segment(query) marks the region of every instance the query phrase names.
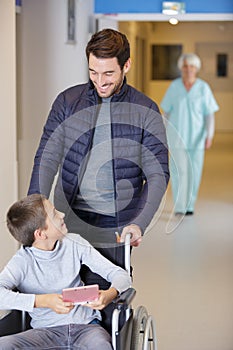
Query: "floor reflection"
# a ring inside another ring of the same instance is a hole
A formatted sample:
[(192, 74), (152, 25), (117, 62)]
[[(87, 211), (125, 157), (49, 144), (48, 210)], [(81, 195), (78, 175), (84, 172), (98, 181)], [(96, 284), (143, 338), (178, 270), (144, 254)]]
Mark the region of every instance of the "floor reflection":
[(233, 350), (233, 335), (232, 331), (233, 321), (233, 183), (233, 133), (216, 134), (214, 146), (206, 154), (203, 176), (195, 213), (193, 216), (180, 219), (171, 214), (172, 210), (171, 194), (169, 189), (165, 200), (164, 207), (155, 219), (145, 236), (141, 247), (134, 249), (132, 259), (132, 264), (134, 268), (134, 285), (137, 290), (137, 295), (133, 306), (144, 305), (155, 318), (159, 350)]

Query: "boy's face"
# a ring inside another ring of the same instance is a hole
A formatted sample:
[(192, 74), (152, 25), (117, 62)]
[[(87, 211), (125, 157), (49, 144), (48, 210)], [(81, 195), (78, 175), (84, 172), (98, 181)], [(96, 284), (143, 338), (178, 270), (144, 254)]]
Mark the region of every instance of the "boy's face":
[(46, 223), (47, 226), (45, 230), (44, 230), (49, 239), (54, 240), (62, 239), (67, 233), (67, 229), (66, 225), (64, 221), (65, 214), (56, 210), (52, 204), (49, 200), (45, 200), (44, 203), (45, 209), (47, 214)]
[(129, 71), (130, 67), (130, 59), (126, 62), (122, 71), (119, 65), (116, 57), (112, 58), (98, 58), (91, 54), (90, 53), (89, 60), (89, 73), (90, 79), (93, 83), (96, 89), (99, 96), (103, 98), (109, 97), (119, 92), (122, 85), (125, 74)]

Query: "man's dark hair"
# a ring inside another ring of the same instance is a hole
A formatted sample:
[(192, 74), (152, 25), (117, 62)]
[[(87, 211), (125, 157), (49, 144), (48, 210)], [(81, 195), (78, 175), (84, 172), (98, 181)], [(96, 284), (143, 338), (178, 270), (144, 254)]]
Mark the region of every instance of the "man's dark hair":
[(112, 58), (116, 57), (119, 65), (122, 71), (125, 64), (130, 56), (130, 46), (126, 36), (118, 31), (111, 29), (104, 29), (94, 34), (93, 34), (90, 40), (87, 45), (86, 50), (86, 56), (89, 63), (89, 57), (91, 53), (98, 58)]
[(40, 194), (32, 194), (18, 201), (12, 205), (8, 211), (7, 216), (7, 226), (10, 232), (15, 239), (19, 242), (25, 246), (32, 246), (34, 239), (34, 231), (40, 228), (45, 230), (46, 226), (46, 221), (47, 215), (46, 211), (44, 207), (44, 202), (46, 197)]

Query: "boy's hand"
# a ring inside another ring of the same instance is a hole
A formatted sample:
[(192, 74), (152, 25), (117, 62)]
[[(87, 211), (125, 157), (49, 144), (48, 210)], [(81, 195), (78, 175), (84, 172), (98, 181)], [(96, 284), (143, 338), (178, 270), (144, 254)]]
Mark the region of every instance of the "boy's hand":
[(64, 302), (62, 296), (63, 295), (55, 294), (42, 294), (40, 295), (36, 295), (35, 298), (35, 302), (34, 307), (41, 308), (49, 308), (53, 310), (55, 312), (59, 314), (66, 314), (70, 312), (74, 307), (74, 304), (70, 302)]
[(99, 299), (96, 301), (90, 302), (87, 304), (84, 305), (93, 309), (100, 310), (101, 310), (104, 308), (116, 298), (118, 294), (117, 290), (114, 288), (112, 287), (107, 290), (100, 290), (99, 293)]

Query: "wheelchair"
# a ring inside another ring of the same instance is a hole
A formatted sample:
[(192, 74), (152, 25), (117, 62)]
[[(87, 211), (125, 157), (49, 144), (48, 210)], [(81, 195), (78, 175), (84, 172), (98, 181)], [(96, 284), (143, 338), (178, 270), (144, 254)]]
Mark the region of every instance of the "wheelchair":
[[(136, 294), (135, 288), (130, 288), (113, 301), (113, 309), (111, 319), (111, 328), (112, 344), (113, 350), (158, 350), (157, 343), (155, 324), (153, 316), (149, 315), (146, 308), (143, 306), (138, 306), (134, 311), (132, 307), (132, 302)], [(12, 310), (0, 312), (0, 336), (8, 335), (24, 331), (30, 327), (30, 319), (28, 314), (25, 311)], [(130, 237), (128, 234), (124, 246), (124, 262), (125, 268), (129, 274), (131, 270), (130, 261)]]

